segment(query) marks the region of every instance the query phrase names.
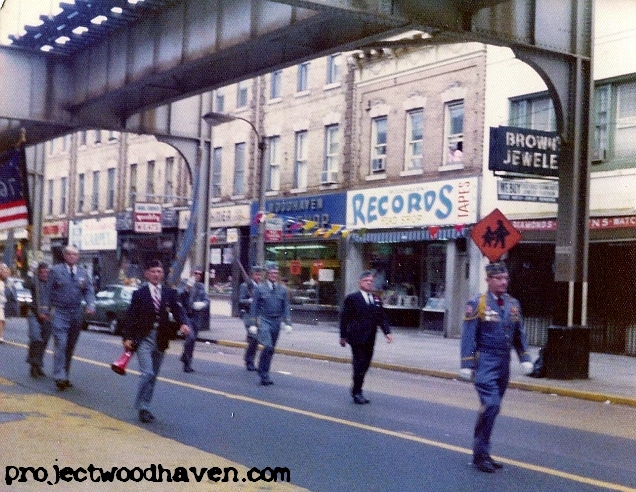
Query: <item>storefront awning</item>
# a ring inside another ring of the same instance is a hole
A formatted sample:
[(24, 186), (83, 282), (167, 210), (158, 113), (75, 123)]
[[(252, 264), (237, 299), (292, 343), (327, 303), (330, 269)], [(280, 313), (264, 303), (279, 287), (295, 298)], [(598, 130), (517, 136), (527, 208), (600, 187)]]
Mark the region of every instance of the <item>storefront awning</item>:
[(470, 233), (470, 227), (462, 225), (460, 226), (446, 226), (444, 227), (432, 226), (420, 229), (412, 229), (373, 231), (360, 232), (358, 231), (353, 231), (350, 236), (351, 241), (357, 243), (393, 243), (422, 241), (445, 240), (450, 240), (468, 237)]

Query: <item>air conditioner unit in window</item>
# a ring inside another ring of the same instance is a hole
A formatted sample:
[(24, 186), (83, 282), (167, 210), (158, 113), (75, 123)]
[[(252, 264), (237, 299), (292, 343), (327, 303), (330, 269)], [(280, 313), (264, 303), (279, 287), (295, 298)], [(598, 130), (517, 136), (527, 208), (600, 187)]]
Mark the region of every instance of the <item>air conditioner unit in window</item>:
[(327, 171), (322, 171), (321, 176), (321, 184), (328, 184), (337, 183), (338, 181), (338, 171), (330, 170), (325, 170)]
[(591, 152), (591, 161), (594, 163), (598, 163), (603, 162), (605, 161), (607, 156), (606, 153), (607, 153), (606, 149), (592, 149)]
[(372, 159), (371, 168), (372, 173), (384, 172), (385, 170), (385, 158), (384, 156)]

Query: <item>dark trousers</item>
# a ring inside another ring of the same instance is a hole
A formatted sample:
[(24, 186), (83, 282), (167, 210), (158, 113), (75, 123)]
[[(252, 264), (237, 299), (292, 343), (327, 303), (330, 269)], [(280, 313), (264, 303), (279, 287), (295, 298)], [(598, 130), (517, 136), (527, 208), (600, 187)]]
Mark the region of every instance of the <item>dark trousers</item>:
[(45, 350), (52, 333), (51, 321), (39, 321), (34, 314), (29, 314), (28, 320), (29, 334), (29, 346), (27, 360), (28, 364), (42, 368)]
[(473, 450), (474, 458), (477, 462), (490, 455), (490, 440), (495, 421), (500, 409), (502, 400), (508, 384), (509, 378), (510, 354), (493, 354), (486, 352), (480, 352), (478, 365), (475, 376), (475, 387), (478, 393), (481, 404), (475, 427)]
[(193, 357), (193, 353), (198, 335), (198, 332), (202, 329), (205, 320), (206, 310), (195, 311), (189, 316), (191, 321), (190, 327), (191, 329), (189, 334), (187, 335), (183, 345), (183, 352), (180, 359), (184, 364), (184, 368), (191, 368)]
[(253, 335), (248, 332), (246, 339), (247, 345), (246, 350), (244, 356), (244, 360), (247, 367), (251, 367), (254, 366), (255, 357), (257, 352), (259, 342), (258, 341), (257, 335)]
[(351, 345), (352, 354), (353, 376), (353, 385), (351, 391), (352, 395), (361, 394), (364, 381), (365, 375), (369, 368), (373, 356), (374, 348), (374, 343), (365, 343), (367, 344), (355, 345)]

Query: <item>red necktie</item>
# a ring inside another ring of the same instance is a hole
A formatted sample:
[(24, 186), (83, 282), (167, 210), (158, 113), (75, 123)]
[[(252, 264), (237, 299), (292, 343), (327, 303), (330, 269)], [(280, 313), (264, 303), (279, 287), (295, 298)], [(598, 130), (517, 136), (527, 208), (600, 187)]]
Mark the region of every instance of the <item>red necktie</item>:
[(498, 297), (500, 298), (497, 298), (497, 303), (499, 307), (503, 307), (504, 303), (504, 301), (502, 297)]

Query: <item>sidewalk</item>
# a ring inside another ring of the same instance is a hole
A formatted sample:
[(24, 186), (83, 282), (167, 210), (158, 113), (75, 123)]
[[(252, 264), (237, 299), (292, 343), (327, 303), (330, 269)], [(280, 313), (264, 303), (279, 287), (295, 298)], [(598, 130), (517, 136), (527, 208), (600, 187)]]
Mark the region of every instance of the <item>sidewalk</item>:
[[(530, 378), (522, 374), (516, 357), (513, 353), (510, 387), (589, 400), (636, 406), (636, 357), (591, 353), (589, 364), (589, 379), (563, 380)], [(394, 342), (388, 345), (380, 335), (376, 342), (373, 366), (391, 370), (447, 378), (457, 378), (460, 356), (459, 339), (449, 339), (414, 329), (394, 328)], [(342, 348), (339, 344), (339, 331), (336, 324), (321, 324), (315, 325), (295, 324), (292, 334), (281, 333), (277, 346), (277, 353), (346, 363), (350, 363), (350, 347)], [(211, 318), (210, 329), (199, 333), (199, 340), (230, 346), (245, 347), (245, 329), (241, 319), (213, 314)], [(539, 347), (530, 347), (533, 360), (538, 356)]]

